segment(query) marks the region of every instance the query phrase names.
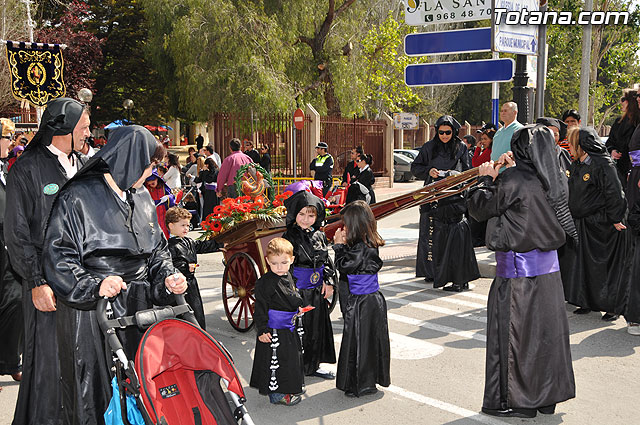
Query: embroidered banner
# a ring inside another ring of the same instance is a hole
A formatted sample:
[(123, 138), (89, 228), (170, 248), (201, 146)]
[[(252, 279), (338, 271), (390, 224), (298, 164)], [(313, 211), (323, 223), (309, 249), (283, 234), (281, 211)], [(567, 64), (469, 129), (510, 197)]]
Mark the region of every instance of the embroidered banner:
[(45, 106), (49, 102), (54, 99), (65, 96), (66, 90), (63, 78), (64, 63), (60, 45), (52, 45), (36, 43), (29, 43), (6, 41), (6, 47), (11, 79), (11, 90), (14, 97), (20, 100), (25, 99), (34, 106), (39, 107)]

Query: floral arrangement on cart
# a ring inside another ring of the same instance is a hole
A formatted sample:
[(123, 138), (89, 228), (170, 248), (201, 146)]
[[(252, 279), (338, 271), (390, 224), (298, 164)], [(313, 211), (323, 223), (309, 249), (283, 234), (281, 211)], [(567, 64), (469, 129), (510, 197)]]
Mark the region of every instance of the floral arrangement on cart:
[(260, 166), (254, 163), (245, 165), (238, 170), (235, 180), (237, 192), (243, 194), (237, 198), (225, 198), (201, 224), (203, 231), (201, 239), (211, 239), (236, 227), (242, 223), (250, 221), (260, 222), (269, 227), (277, 225), (286, 217), (286, 209), (283, 204), (285, 200), (294, 193), (288, 191), (275, 196), (273, 182), (269, 173)]

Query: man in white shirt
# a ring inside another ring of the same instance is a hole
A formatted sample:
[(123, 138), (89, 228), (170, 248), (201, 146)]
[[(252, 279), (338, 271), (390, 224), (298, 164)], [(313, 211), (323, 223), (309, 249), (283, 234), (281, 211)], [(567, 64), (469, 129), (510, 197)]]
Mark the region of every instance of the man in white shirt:
[(207, 158), (211, 158), (216, 164), (219, 169), (220, 167), (222, 162), (221, 158), (218, 153), (215, 152), (213, 147), (212, 144), (200, 149), (199, 153)]

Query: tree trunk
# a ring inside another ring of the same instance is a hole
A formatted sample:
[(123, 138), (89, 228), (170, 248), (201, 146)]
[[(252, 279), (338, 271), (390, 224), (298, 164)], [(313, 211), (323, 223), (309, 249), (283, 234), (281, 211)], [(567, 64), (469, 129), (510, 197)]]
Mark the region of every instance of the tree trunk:
[(331, 72), (327, 72), (325, 80), (324, 95), (325, 101), (327, 108), (327, 114), (330, 116), (341, 116), (341, 110), (339, 100), (335, 94), (335, 90), (332, 77)]

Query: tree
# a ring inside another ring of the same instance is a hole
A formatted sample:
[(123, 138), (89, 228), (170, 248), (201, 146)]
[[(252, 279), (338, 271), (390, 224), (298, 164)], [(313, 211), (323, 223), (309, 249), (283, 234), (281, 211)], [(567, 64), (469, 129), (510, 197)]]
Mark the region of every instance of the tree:
[(64, 66), (64, 78), (67, 90), (67, 97), (75, 97), (79, 89), (86, 88), (93, 90), (95, 81), (92, 77), (92, 73), (102, 65), (101, 41), (90, 32), (86, 31), (84, 22), (89, 19), (89, 7), (84, 3), (74, 0), (68, 7), (58, 23), (40, 29), (37, 33), (36, 38), (38, 42), (53, 44), (66, 44), (67, 48), (63, 50)]

